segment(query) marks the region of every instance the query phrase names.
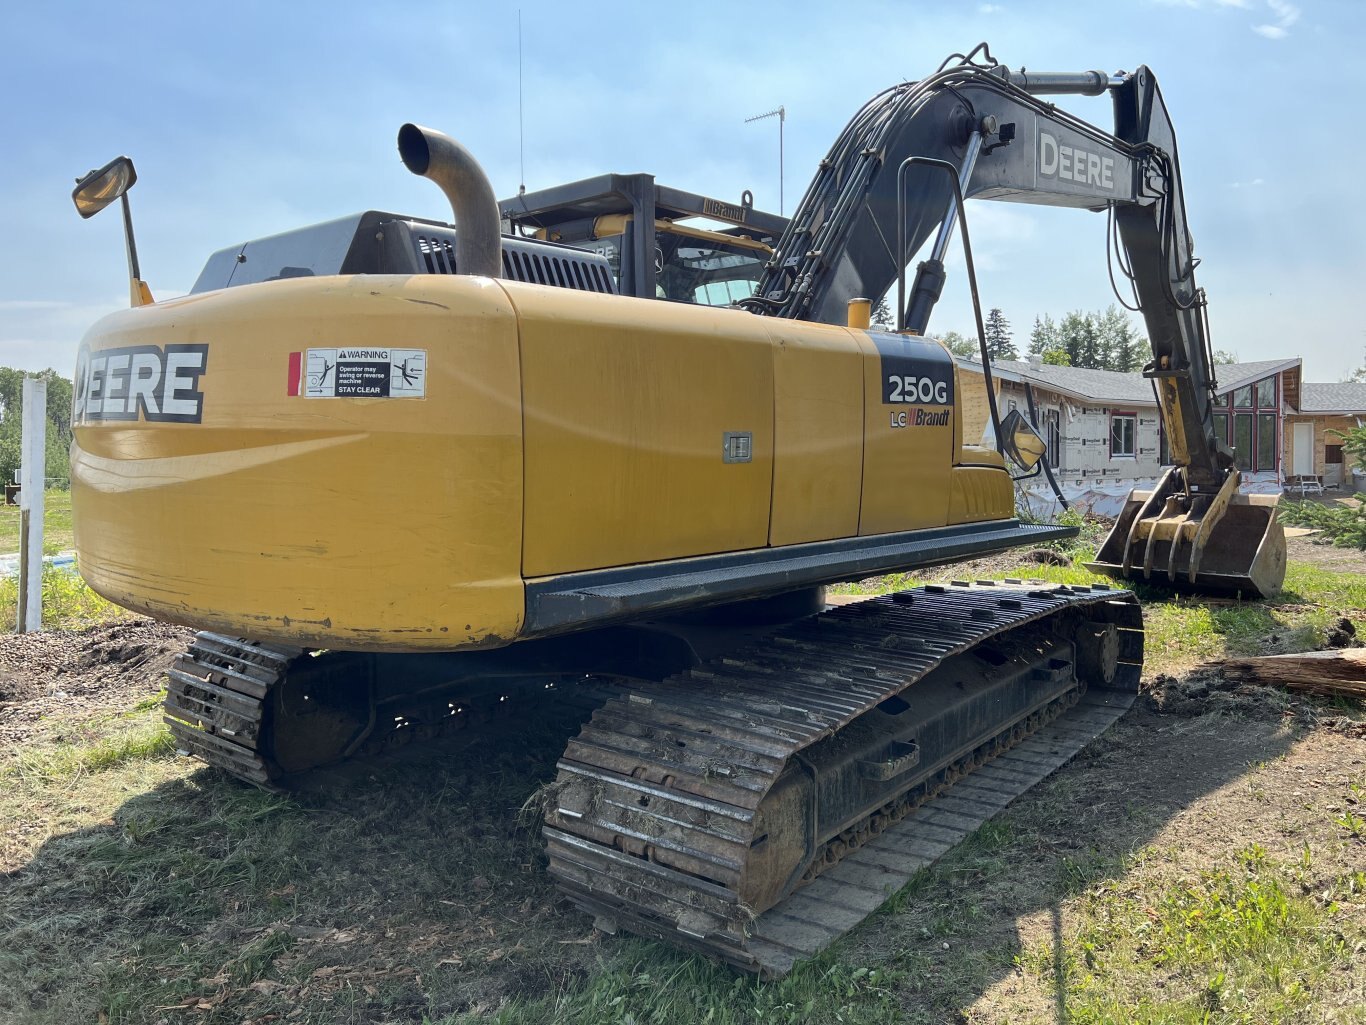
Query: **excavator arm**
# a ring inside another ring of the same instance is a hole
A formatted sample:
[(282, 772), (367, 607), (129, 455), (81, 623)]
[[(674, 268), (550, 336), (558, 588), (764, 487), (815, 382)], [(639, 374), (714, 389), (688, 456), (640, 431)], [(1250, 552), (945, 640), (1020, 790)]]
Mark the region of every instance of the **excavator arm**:
[[(1239, 495), (1233, 453), (1214, 427), (1215, 382), (1203, 291), (1195, 284), (1193, 244), (1187, 222), (1174, 130), (1153, 72), (1142, 65), (1130, 74), (1013, 72), (993, 60), (984, 45), (923, 80), (894, 86), (875, 97), (849, 123), (828, 154), (779, 242), (749, 306), (755, 313), (843, 324), (849, 299), (887, 295), (911, 257), (934, 238), (907, 294), (898, 289), (898, 324), (910, 333), (923, 334), (946, 277), (943, 262), (956, 221), (955, 189), (943, 166), (956, 168), (963, 197), (1083, 208), (1113, 215), (1121, 268), (1132, 284), (1154, 354), (1143, 373), (1152, 380), (1174, 465), (1151, 492), (1134, 492), (1093, 566), (1114, 576), (1160, 579), (1179, 586), (1271, 596), (1284, 577), (1284, 541), (1272, 497)], [(1042, 97), (1060, 94), (1100, 95), (1108, 92), (1114, 101), (1115, 129), (1111, 134), (1063, 111)]]

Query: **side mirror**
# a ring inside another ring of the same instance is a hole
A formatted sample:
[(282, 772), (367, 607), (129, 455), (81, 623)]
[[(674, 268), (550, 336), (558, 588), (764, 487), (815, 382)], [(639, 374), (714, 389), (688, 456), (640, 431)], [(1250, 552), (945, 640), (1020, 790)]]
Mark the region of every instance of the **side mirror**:
[(72, 199), (81, 218), (89, 218), (125, 195), (138, 178), (130, 157), (119, 156), (100, 169), (91, 171), (78, 181), (72, 193)]
[(72, 194), (73, 202), (81, 218), (88, 219), (116, 201), (122, 200), (125, 240), (129, 269), (131, 305), (135, 307), (152, 304), (154, 300), (147, 285), (141, 278), (127, 193), (137, 179), (135, 168), (130, 158), (121, 155), (97, 170), (92, 170), (78, 180)]
[(1023, 470), (1027, 472), (1032, 471), (1039, 463), (1047, 451), (1046, 442), (1021, 414), (1018, 409), (1010, 412), (1002, 424), (1002, 440), (1004, 453)]

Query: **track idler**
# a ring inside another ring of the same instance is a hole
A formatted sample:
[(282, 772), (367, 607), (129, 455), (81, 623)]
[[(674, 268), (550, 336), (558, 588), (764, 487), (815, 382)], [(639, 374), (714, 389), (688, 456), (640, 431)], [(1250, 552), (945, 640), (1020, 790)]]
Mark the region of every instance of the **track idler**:
[(1286, 571), (1286, 543), (1283, 528), (1276, 515), (1278, 495), (1243, 495), (1238, 492), (1240, 473), (1231, 470), (1216, 493), (1207, 496), (1193, 495), (1186, 489), (1180, 468), (1172, 467), (1151, 491), (1132, 490), (1121, 514), (1089, 568), (1115, 578), (1200, 593), (1231, 594), (1269, 598), (1280, 592)]

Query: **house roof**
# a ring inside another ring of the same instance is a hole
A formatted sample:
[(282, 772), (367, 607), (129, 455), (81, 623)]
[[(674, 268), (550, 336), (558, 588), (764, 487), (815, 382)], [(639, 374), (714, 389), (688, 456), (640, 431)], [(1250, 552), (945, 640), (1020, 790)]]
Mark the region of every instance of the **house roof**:
[(1366, 414), (1366, 382), (1346, 383), (1317, 383), (1305, 382), (1301, 387), (1300, 413), (1340, 412), (1345, 413)]
[[(996, 360), (992, 362), (993, 370), (1004, 380), (1025, 381), (1077, 400), (1093, 403), (1155, 406), (1152, 384), (1138, 372), (1119, 372), (1019, 361)], [(1273, 374), (1298, 368), (1302, 362), (1298, 356), (1289, 359), (1260, 361), (1219, 365), (1216, 369), (1220, 396)], [(959, 362), (969, 369), (981, 372), (981, 362), (970, 358), (960, 358)], [(1366, 394), (1366, 385), (1344, 385), (1343, 387), (1361, 388)], [(1321, 386), (1304, 385), (1305, 389)], [(1365, 404), (1357, 408), (1366, 409)]]
[(1138, 373), (1129, 373), (1014, 361), (993, 361), (993, 368), (999, 367), (1013, 377), (1081, 401), (1100, 403), (1156, 406), (1151, 383)]
[(1263, 378), (1300, 366), (1302, 361), (1299, 356), (1280, 360), (1269, 360), (1219, 365), (1215, 367), (1215, 376), (1218, 382), (1218, 395), (1225, 395), (1234, 390), (1251, 384)]

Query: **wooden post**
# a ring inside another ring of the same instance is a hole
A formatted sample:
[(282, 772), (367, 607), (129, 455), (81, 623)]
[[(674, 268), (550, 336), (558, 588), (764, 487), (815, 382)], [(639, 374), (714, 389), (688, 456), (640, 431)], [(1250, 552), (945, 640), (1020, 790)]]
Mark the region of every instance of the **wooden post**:
[(20, 527), (21, 539), (18, 608), (18, 631), (24, 633), (42, 630), (43, 533), (45, 500), (45, 474), (46, 380), (27, 377), (23, 380), (22, 400), (20, 502)]

